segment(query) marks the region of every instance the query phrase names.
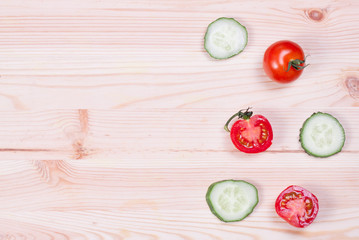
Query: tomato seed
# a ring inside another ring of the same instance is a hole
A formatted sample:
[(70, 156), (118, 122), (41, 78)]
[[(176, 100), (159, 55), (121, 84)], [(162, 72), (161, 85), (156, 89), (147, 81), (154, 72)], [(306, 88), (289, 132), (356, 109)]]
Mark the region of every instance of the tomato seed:
[(313, 208), (313, 204), (311, 200), (308, 198), (305, 200), (306, 205), (306, 209), (310, 210), (311, 209)]

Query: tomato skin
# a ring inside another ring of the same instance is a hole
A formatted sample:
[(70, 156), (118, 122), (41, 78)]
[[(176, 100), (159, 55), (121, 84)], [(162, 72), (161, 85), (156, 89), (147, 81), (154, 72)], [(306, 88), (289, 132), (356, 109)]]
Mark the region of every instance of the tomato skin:
[[(232, 126), (230, 133), (231, 139), (236, 148), (241, 151), (247, 153), (256, 153), (263, 152), (271, 146), (273, 137), (273, 133), (272, 128), (268, 120), (264, 116), (260, 115), (254, 115), (247, 119), (241, 119), (236, 121)], [(248, 142), (249, 146), (246, 145)]]
[(313, 194), (307, 190), (299, 186), (291, 185), (281, 192), (277, 199), (275, 203), (275, 207), (277, 214), (291, 225), (295, 227), (302, 228), (309, 226), (313, 222), (317, 215), (319, 210), (319, 205), (317, 197)]
[[(286, 40), (282, 40), (274, 43), (267, 49), (264, 55), (263, 62), (263, 68), (268, 77), (277, 82), (282, 83), (288, 83), (293, 81), (299, 78), (304, 70), (297, 70), (292, 66), (288, 71), (288, 64), (292, 61), (297, 59), (303, 61), (305, 61), (305, 56), (303, 51), (301, 47), (297, 44), (291, 41)], [(299, 66), (306, 67), (304, 62)]]

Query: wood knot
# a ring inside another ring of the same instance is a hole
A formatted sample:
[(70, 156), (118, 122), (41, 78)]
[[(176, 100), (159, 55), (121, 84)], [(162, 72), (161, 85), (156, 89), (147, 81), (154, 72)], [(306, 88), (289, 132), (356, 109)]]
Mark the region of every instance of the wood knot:
[(75, 154), (74, 158), (78, 160), (81, 159), (82, 159), (90, 155), (90, 151), (89, 150), (85, 148), (84, 144), (84, 140), (83, 139), (79, 139), (75, 141), (74, 142), (72, 145), (74, 149), (75, 153)]
[(72, 141), (72, 146), (74, 151), (74, 155), (73, 158), (76, 159), (82, 159), (90, 155), (91, 150), (86, 148), (86, 141), (89, 130), (89, 121), (88, 110), (84, 109), (79, 109), (78, 112), (78, 122), (76, 122), (69, 124), (64, 127), (64, 132), (68, 138)]
[(357, 100), (359, 100), (359, 77), (354, 75), (349, 75), (345, 78), (344, 82), (347, 89), (351, 97)]
[(324, 20), (326, 16), (327, 12), (325, 9), (308, 9), (304, 11), (306, 15), (311, 21), (318, 22), (320, 22)]

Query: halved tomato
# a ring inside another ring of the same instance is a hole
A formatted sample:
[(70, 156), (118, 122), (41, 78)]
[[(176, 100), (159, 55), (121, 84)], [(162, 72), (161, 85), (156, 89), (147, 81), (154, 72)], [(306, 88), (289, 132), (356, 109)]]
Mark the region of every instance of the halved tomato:
[(292, 185), (285, 189), (278, 197), (275, 204), (275, 208), (278, 215), (290, 224), (296, 227), (303, 228), (309, 225), (313, 222), (317, 215), (319, 210), (319, 206), (317, 197), (313, 194), (307, 190), (299, 186)]
[(253, 112), (248, 109), (242, 110), (235, 114), (229, 119), (225, 125), (225, 130), (229, 132), (228, 126), (230, 122), (233, 118), (238, 117), (239, 119), (233, 125), (230, 132), (231, 139), (236, 148), (243, 152), (248, 153), (256, 153), (263, 152), (271, 146), (273, 137), (273, 133), (272, 128), (268, 120), (264, 116), (260, 115), (253, 115)]

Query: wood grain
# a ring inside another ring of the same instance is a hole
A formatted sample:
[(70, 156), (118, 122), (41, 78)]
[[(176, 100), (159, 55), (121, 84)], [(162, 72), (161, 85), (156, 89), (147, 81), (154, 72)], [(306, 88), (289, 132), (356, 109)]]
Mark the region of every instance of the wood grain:
[[(359, 118), (359, 110), (353, 107), (341, 108), (320, 108), (334, 115), (341, 121), (347, 134), (346, 144), (342, 152), (330, 158), (320, 159), (310, 157), (302, 151), (298, 142), (298, 131), (302, 123), (316, 108), (256, 108), (257, 112), (266, 115), (272, 123), (275, 135), (273, 145), (264, 153), (251, 155), (236, 151), (222, 125), (233, 112), (229, 109), (171, 109), (153, 108), (145, 110), (63, 110), (15, 112), (0, 112), (0, 159), (2, 166), (0, 170), (0, 239), (279, 239), (283, 238), (302, 239), (357, 239), (359, 235), (359, 182), (358, 178), (359, 166), (358, 160), (359, 128), (354, 120)], [(209, 210), (204, 197), (208, 186), (213, 182), (225, 179), (244, 179), (256, 185), (259, 191), (260, 202), (253, 213), (243, 222), (226, 224), (216, 219)], [(284, 188), (292, 184), (302, 185), (316, 194), (320, 202), (320, 212), (314, 224), (304, 230), (296, 229), (283, 222), (275, 213), (273, 205), (276, 197)]]
[[(0, 192), (0, 240), (35, 239), (90, 239), (161, 239), (215, 240), (278, 239), (347, 240), (359, 239), (359, 147), (359, 53), (359, 0), (254, 1), (218, 0), (183, 1), (107, 0), (2, 0), (0, 4)], [(210, 183), (224, 179), (242, 179), (257, 185), (260, 201), (253, 213), (243, 222), (224, 224), (210, 213), (204, 197)], [(236, 151), (222, 126), (235, 111), (249, 106), (270, 119), (274, 132), (274, 143), (265, 153), (250, 155)], [(337, 117), (345, 128), (347, 138), (342, 152), (327, 159), (313, 158), (304, 153), (298, 141), (299, 130), (304, 120), (316, 111), (328, 112)], [(265, 77), (261, 67), (263, 53), (270, 44), (283, 38), (295, 41), (303, 47), (310, 64), (298, 81), (288, 85), (276, 84)], [(249, 41), (245, 51), (232, 59), (217, 61), (210, 58), (203, 48), (203, 37), (208, 24), (219, 17), (236, 17), (249, 31)], [(316, 194), (320, 202), (320, 211), (315, 223), (305, 229), (294, 229), (276, 215), (273, 206), (276, 196), (290, 184), (301, 185)]]
[[(65, 0), (61, 1), (25, 0), (5, 0), (0, 2), (0, 95), (3, 110), (19, 109), (130, 108), (162, 107), (181, 108), (224, 107), (236, 108), (238, 104), (267, 107), (275, 106), (290, 107), (296, 106), (309, 107), (313, 105), (320, 107), (333, 106), (358, 106), (359, 65), (359, 18), (358, 14), (359, 2), (354, 0), (332, 1), (328, 0), (282, 1), (220, 1), (183, 1), (105, 0)], [(289, 85), (279, 85), (266, 78), (262, 70), (261, 63), (264, 51), (271, 43), (284, 39), (290, 39), (300, 44), (309, 58), (310, 65), (299, 80)], [(249, 32), (249, 42), (244, 52), (230, 60), (220, 61), (210, 59), (203, 49), (203, 38), (207, 24), (221, 16), (234, 17), (246, 26)]]

